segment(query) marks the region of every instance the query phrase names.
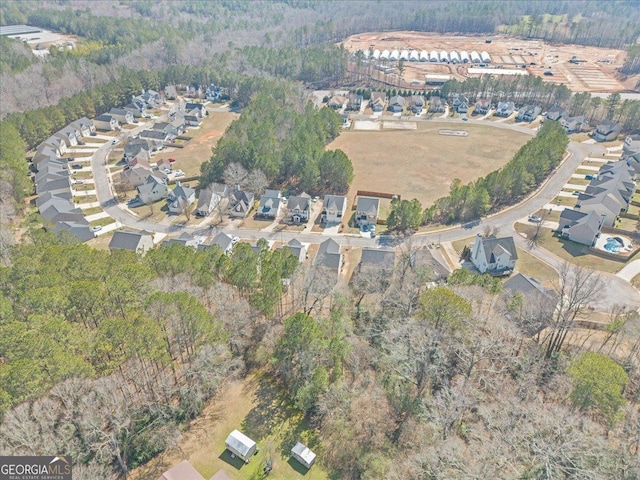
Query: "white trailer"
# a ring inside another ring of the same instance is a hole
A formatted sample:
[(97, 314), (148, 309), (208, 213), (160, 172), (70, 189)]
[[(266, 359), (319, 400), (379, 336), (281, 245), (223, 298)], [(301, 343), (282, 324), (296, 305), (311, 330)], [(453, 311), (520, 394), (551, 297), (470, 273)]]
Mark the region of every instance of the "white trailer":
[(248, 464), (252, 456), (256, 453), (257, 449), (256, 443), (248, 437), (237, 430), (235, 430), (230, 433), (225, 442), (226, 448), (235, 455), (245, 461)]

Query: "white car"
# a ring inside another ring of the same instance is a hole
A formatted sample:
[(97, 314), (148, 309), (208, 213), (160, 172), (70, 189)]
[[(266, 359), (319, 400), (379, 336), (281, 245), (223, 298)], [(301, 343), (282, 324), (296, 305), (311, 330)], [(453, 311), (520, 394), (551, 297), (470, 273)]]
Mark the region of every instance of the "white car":
[(235, 236), (233, 237), (232, 237), (231, 241), (232, 245), (234, 245), (240, 240), (239, 237)]
[(180, 170), (176, 171), (174, 176), (176, 177), (176, 178), (185, 176), (185, 173)]
[(118, 141), (118, 139), (113, 139), (112, 142), (112, 144), (116, 144)]
[(536, 215), (530, 215), (528, 219), (531, 222), (536, 223), (540, 223), (542, 222), (542, 218)]
[(75, 180), (71, 183), (74, 185), (79, 185), (84, 184), (84, 180)]
[(102, 230), (102, 226), (98, 225), (98, 226), (91, 227), (91, 231), (93, 232), (97, 232), (101, 230)]

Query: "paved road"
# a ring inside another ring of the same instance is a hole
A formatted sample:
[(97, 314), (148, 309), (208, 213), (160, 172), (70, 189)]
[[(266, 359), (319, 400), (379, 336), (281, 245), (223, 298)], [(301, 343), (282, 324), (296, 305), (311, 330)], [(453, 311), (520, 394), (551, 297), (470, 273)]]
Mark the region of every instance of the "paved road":
[[(471, 228), (457, 226), (443, 229), (438, 231), (413, 235), (412, 242), (415, 246), (438, 242), (448, 242), (470, 237), (482, 232), (487, 225), (498, 228), (502, 234), (512, 234), (516, 242), (521, 248), (528, 249), (527, 242), (514, 231), (514, 223), (525, 219), (529, 214), (542, 208), (555, 197), (586, 156), (602, 156), (604, 149), (597, 145), (571, 142), (568, 147), (568, 155), (552, 176), (532, 195), (519, 204), (484, 219), (477, 225)], [(92, 165), (96, 188), (97, 197), (103, 209), (118, 222), (124, 226), (167, 234), (176, 234), (184, 232), (205, 235), (217, 230), (160, 224), (139, 218), (120, 207), (113, 194), (105, 167), (107, 155), (113, 145), (106, 143), (92, 156)], [(287, 242), (293, 238), (306, 243), (318, 243), (330, 237), (337, 241), (340, 245), (363, 247), (395, 242), (392, 237), (381, 236), (376, 239), (364, 238), (354, 235), (337, 234), (328, 236), (317, 233), (305, 233), (284, 231), (268, 232), (252, 230), (225, 228), (224, 232), (252, 242), (261, 239)], [(605, 294), (601, 300), (593, 303), (595, 307), (606, 310), (617, 304), (623, 303), (638, 308), (640, 307), (640, 293), (622, 277), (603, 273), (606, 280)], [(440, 122), (463, 124), (467, 123), (488, 124), (494, 127), (511, 129), (534, 135), (534, 131), (522, 126), (479, 120), (471, 120), (464, 122), (458, 119), (435, 119)], [(538, 247), (528, 251), (534, 256), (558, 270), (564, 261), (545, 249)], [(146, 127), (143, 125), (125, 134), (132, 135)], [(370, 115), (362, 117), (370, 120)]]

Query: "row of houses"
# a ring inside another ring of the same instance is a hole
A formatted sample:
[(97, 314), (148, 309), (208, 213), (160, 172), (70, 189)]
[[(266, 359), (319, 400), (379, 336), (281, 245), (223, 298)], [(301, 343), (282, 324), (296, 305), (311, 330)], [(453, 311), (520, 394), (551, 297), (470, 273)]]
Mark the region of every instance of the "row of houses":
[(35, 189), (37, 194), (36, 205), (47, 226), (55, 231), (65, 231), (84, 241), (94, 238), (95, 234), (92, 230), (81, 209), (77, 208), (73, 200), (72, 183), (67, 159), (62, 158), (69, 148), (84, 144), (83, 139), (95, 132), (95, 126), (90, 119), (83, 117), (60, 130), (39, 145), (32, 159), (32, 167), (35, 172)]
[(613, 227), (619, 215), (628, 209), (636, 190), (635, 176), (637, 170), (626, 160), (620, 160), (616, 162), (610, 162), (602, 166), (597, 175), (586, 188), (584, 192), (579, 193), (577, 203), (573, 209), (564, 209), (560, 215), (559, 232), (563, 237), (581, 244), (593, 246), (603, 226)]
[(376, 49), (360, 51), (363, 58), (384, 61), (401, 61), (420, 62), (443, 63), (451, 63), (455, 64), (460, 63), (491, 63), (491, 56), (485, 51), (478, 52), (474, 51), (469, 52), (465, 51), (449, 51), (443, 50), (439, 51), (435, 50), (430, 51), (424, 50), (419, 51), (406, 49), (402, 50), (383, 50)]

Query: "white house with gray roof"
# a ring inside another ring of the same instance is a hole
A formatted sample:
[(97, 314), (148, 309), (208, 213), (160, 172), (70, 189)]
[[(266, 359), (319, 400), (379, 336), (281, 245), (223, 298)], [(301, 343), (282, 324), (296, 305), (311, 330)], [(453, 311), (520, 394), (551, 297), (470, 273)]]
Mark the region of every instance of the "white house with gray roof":
[(113, 116), (108, 114), (102, 114), (94, 119), (94, 124), (97, 129), (107, 131), (113, 131), (119, 129), (119, 123), (117, 119)]
[(196, 216), (204, 217), (207, 216), (217, 208), (221, 211), (225, 207), (228, 202), (228, 188), (225, 184), (213, 183), (200, 191), (196, 211)]
[(114, 233), (114, 234), (109, 244), (109, 250), (127, 250), (132, 251), (143, 256), (148, 251), (153, 248), (153, 234), (147, 231), (119, 230)]
[(149, 175), (146, 180), (145, 183), (137, 187), (138, 195), (144, 204), (149, 204), (168, 197), (168, 188), (165, 182), (155, 175)]
[(358, 196), (355, 221), (358, 226), (363, 227), (376, 224), (379, 213), (379, 206), (380, 200), (377, 198), (361, 196)]
[(590, 246), (594, 245), (602, 227), (602, 219), (594, 210), (587, 213), (567, 208), (561, 212), (559, 223), (559, 229), (561, 236), (575, 242)]
[(323, 203), (323, 209), (321, 213), (321, 221), (330, 224), (341, 223), (343, 219), (346, 210), (347, 200), (346, 196), (330, 195), (325, 195)]
[(306, 223), (309, 219), (311, 208), (311, 200), (309, 196), (300, 195), (302, 196), (292, 196), (288, 199), (287, 206), (287, 217), (289, 221), (295, 224)]
[(299, 262), (304, 262), (306, 258), (307, 252), (307, 246), (299, 241), (293, 237), (287, 244), (282, 247), (283, 248), (289, 249), (293, 256), (297, 258)]
[(108, 113), (117, 120), (121, 124), (132, 124), (134, 121), (134, 117), (132, 112), (126, 109), (122, 108), (112, 108)]
[(342, 264), (342, 255), (340, 251), (340, 245), (334, 240), (330, 238), (322, 242), (319, 247), (316, 257), (314, 261), (314, 266), (316, 266), (330, 269), (340, 271)]
[(481, 273), (489, 273), (497, 276), (510, 274), (514, 268), (518, 257), (516, 247), (512, 237), (492, 238), (484, 237), (478, 235), (471, 249), (471, 253), (470, 260)]
[(261, 196), (259, 207), (256, 215), (263, 218), (274, 219), (278, 216), (282, 203), (281, 193), (277, 190), (266, 190), (265, 194)]
[(175, 214), (180, 214), (190, 205), (195, 202), (195, 189), (189, 187), (183, 186), (180, 182), (176, 182), (176, 187), (168, 193), (167, 200), (169, 212)]

